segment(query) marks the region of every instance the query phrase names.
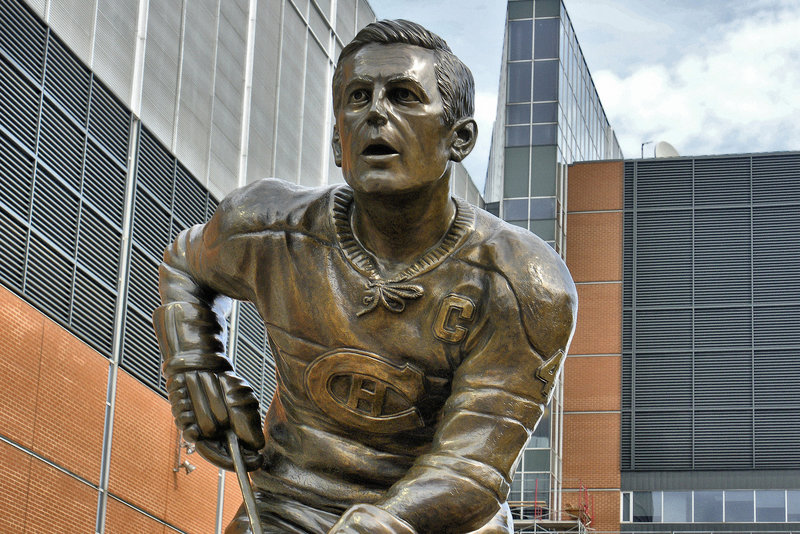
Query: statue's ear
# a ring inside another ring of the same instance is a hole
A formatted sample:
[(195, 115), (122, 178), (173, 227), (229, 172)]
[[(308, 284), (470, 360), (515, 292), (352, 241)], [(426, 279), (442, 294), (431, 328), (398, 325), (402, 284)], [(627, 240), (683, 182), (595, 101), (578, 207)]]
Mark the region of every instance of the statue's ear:
[(471, 152), (475, 145), (477, 138), (477, 125), (474, 119), (470, 118), (466, 118), (458, 121), (453, 125), (452, 134), (453, 138), (450, 152), (452, 161), (460, 162)]
[(338, 127), (334, 125), (331, 144), (334, 156), (334, 161), (337, 167), (342, 167), (342, 150)]

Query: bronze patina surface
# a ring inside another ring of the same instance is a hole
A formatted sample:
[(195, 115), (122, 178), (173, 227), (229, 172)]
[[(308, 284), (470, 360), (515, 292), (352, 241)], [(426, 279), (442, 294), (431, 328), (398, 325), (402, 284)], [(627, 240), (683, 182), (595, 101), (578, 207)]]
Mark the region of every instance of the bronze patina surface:
[[(577, 303), (575, 287), (562, 260), (541, 240), (449, 195), (452, 165), (467, 156), (476, 142), (472, 75), (439, 37), (408, 21), (382, 21), (366, 26), (342, 52), (333, 81), (335, 122), (332, 150), (348, 184), (310, 190), (278, 180), (262, 180), (229, 194), (210, 221), (182, 233), (166, 252), (160, 272), (161, 305), (154, 316), (175, 423), (208, 460), (231, 470), (225, 432), (232, 428), (245, 448), (264, 533), (512, 533), (506, 500), (517, 457), (540, 418), (564, 358), (574, 327)], [(278, 387), (262, 426), (252, 390), (234, 374), (226, 355), (225, 314), (232, 298), (255, 303), (266, 325), (277, 368)], [(249, 532), (247, 516), (243, 509), (225, 532)]]

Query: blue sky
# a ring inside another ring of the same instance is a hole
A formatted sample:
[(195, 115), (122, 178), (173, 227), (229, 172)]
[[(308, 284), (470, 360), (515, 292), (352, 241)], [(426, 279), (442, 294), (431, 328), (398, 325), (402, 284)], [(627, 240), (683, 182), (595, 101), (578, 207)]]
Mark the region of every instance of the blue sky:
[[(800, 150), (800, 0), (564, 0), (611, 125), (615, 128), (626, 158), (639, 157), (642, 142), (667, 140), (683, 155), (691, 155), (790, 150)], [(476, 79), (476, 118), (480, 127), (478, 147), (464, 162), (477, 185), (483, 189), (492, 124), (496, 112), (506, 3), (502, 0), (369, 0), (378, 18), (405, 18), (419, 22), (446, 39), (457, 55), (471, 68)], [(645, 146), (645, 156), (652, 155), (652, 145)]]

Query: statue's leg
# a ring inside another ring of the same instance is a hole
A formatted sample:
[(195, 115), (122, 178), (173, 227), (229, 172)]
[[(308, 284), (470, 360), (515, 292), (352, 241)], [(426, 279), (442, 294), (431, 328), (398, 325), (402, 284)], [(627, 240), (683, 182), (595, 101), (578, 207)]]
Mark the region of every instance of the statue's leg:
[(513, 522), (509, 506), (507, 502), (504, 502), (496, 515), (480, 529), (474, 531), (469, 534), (511, 534), (514, 532), (513, 527)]
[[(304, 504), (287, 499), (283, 497), (257, 491), (255, 495), (263, 532), (265, 534), (326, 534), (338, 519), (339, 515), (316, 509)], [(243, 504), (236, 513), (233, 520), (225, 530), (225, 534), (252, 534), (248, 514)]]

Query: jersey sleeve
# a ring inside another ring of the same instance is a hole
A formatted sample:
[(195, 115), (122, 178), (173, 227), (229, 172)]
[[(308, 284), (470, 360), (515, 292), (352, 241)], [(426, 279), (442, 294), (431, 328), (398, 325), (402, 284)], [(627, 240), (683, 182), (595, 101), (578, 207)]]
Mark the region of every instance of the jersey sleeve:
[[(517, 459), (539, 420), (550, 397), (573, 331), (577, 302), (574, 284), (558, 258), (552, 265), (557, 271), (547, 273), (547, 279), (520, 284), (511, 275), (507, 279), (512, 297), (493, 308), (490, 326), (484, 330), (474, 349), (457, 368), (448, 400), (430, 452), (418, 458), (406, 477), (392, 487), (386, 497), (378, 506), (414, 525), (418, 532), (439, 532), (444, 524), (454, 531), (476, 530), (492, 517), (507, 498)], [(537, 325), (526, 325), (526, 307), (537, 310)], [(536, 267), (542, 275), (549, 267), (540, 265)]]

